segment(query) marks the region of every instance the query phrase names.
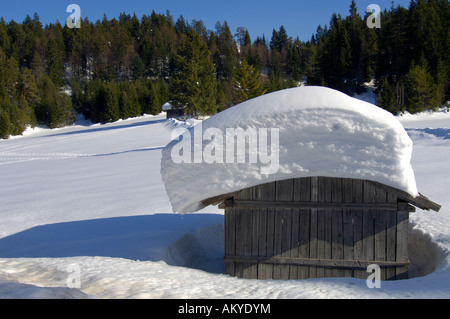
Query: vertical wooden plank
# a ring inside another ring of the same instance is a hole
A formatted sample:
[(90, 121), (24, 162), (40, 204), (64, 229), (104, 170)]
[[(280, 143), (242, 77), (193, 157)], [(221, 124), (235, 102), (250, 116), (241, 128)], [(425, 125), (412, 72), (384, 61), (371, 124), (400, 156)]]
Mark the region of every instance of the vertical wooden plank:
[[(317, 212), (317, 259), (323, 259), (325, 255), (325, 217), (324, 210), (318, 209)], [(325, 202), (324, 196), (325, 198), (324, 185), (324, 180), (321, 176), (318, 179), (318, 197), (317, 202)], [(317, 267), (317, 277), (319, 278), (324, 277), (324, 267)]]
[[(363, 217), (364, 211), (359, 209), (354, 211), (354, 230), (353, 234), (354, 236), (353, 240), (354, 244), (353, 248), (354, 258), (355, 261), (361, 261), (364, 259), (363, 254)], [(364, 184), (362, 180), (353, 180), (353, 187), (354, 203), (363, 203)], [(357, 278), (367, 278), (367, 273), (363, 270), (358, 269), (354, 269), (354, 276)]]
[[(299, 251), (298, 247), (299, 245), (300, 209), (292, 209), (291, 214), (291, 221), (292, 223), (291, 227), (292, 231), (291, 235), (290, 252), (290, 258), (299, 258)], [(293, 179), (293, 194), (292, 201), (298, 201), (300, 194), (301, 189), (300, 188), (300, 183), (301, 179)], [(289, 279), (298, 279), (298, 265), (289, 265)]]
[[(235, 227), (236, 233), (236, 257), (244, 256), (247, 241), (246, 236), (246, 209), (241, 207), (235, 207), (234, 209), (236, 216), (236, 229)], [(235, 276), (240, 278), (244, 278), (244, 263), (236, 260), (235, 265)], [(237, 200), (241, 200), (246, 198), (245, 194), (245, 190), (239, 192), (235, 194), (234, 198)]]
[[(310, 225), (311, 209), (305, 209), (301, 210), (300, 221), (300, 225), (299, 252), (299, 257), (309, 258), (310, 252)], [(311, 178), (306, 178), (301, 180), (301, 188), (300, 201), (304, 201), (307, 202), (311, 201)], [(309, 278), (309, 266), (301, 266), (298, 272), (300, 278)]]
[[(332, 230), (332, 235), (331, 259), (344, 260), (343, 243), (343, 210), (335, 210), (331, 212)], [(341, 178), (333, 178), (332, 181), (332, 190), (331, 194), (332, 196), (331, 200), (335, 203), (343, 203), (342, 184), (343, 183)], [(344, 273), (343, 268), (334, 268), (332, 271), (332, 277), (343, 277)]]
[[(396, 261), (401, 262), (408, 262), (409, 258), (408, 257), (408, 242), (409, 220), (409, 211), (397, 211), (397, 241), (396, 245), (397, 249)], [(402, 266), (400, 267), (396, 267), (396, 280), (408, 279), (408, 266)]]
[[(317, 209), (317, 259), (325, 259), (325, 254), (326, 238), (325, 240), (326, 232), (326, 215), (325, 210), (321, 209)], [(318, 177), (318, 197), (317, 202), (326, 202), (326, 177)], [(320, 278), (325, 276), (325, 267), (317, 267), (317, 277)]]
[[(260, 214), (259, 219), (259, 226), (258, 249), (258, 256), (264, 257), (267, 256), (267, 252), (266, 247), (267, 249), (267, 209), (261, 209), (259, 213)], [(258, 279), (266, 279), (266, 275), (265, 272), (266, 268), (264, 264), (259, 264), (258, 267)]]
[[(235, 241), (235, 250), (236, 256), (243, 256), (244, 252), (244, 230), (243, 225), (244, 221), (243, 219), (245, 215), (242, 208), (235, 207), (234, 210), (236, 227), (235, 228), (236, 233), (235, 236), (236, 240)], [(243, 262), (234, 262), (235, 272), (235, 277), (243, 278)], [(236, 200), (238, 196), (236, 193)]]
[[(283, 222), (282, 209), (277, 207), (274, 211), (274, 244), (273, 249), (274, 253), (274, 257), (281, 257), (282, 248), (281, 243), (283, 234), (282, 233), (282, 226)], [(273, 265), (273, 279), (281, 279), (281, 272), (280, 265)], [(276, 196), (276, 200), (278, 200), (279, 194), (281, 192), (280, 187), (282, 187), (282, 183), (278, 181), (275, 182)]]
[[(283, 208), (279, 209), (276, 209), (275, 224), (275, 228), (276, 232), (275, 237), (275, 246), (276, 252), (275, 256), (281, 257), (290, 258), (291, 240), (292, 229), (291, 228), (291, 221), (292, 209)], [(276, 183), (276, 201), (293, 201), (294, 183), (293, 179), (288, 180), (278, 181)], [(289, 265), (279, 265), (274, 268), (274, 279), (289, 279)]]
[[(250, 230), (251, 234), (251, 253), (250, 253), (252, 257), (258, 257), (258, 242), (260, 230), (259, 226), (260, 208), (255, 208), (251, 210), (251, 226)], [(251, 278), (256, 280), (258, 277), (258, 264), (256, 261), (251, 264), (250, 268)], [(249, 189), (251, 196), (251, 200), (255, 200), (259, 194), (258, 195), (259, 189), (258, 187), (253, 187)]]
[[(280, 209), (275, 209), (274, 222), (274, 257), (281, 257), (282, 247), (282, 238), (283, 234), (282, 233), (283, 221), (282, 210)], [(281, 279), (281, 266), (279, 265), (274, 265), (273, 272), (273, 279)]]
[[(290, 250), (294, 252), (291, 256), (295, 257), (304, 258), (309, 258), (310, 238), (309, 234), (310, 224), (310, 209), (298, 209), (293, 212), (298, 215), (298, 223), (297, 244), (297, 248)], [(294, 189), (294, 201), (307, 202), (311, 201), (311, 178), (303, 178), (295, 180)], [(297, 266), (297, 278), (302, 279), (309, 278), (309, 266)], [(290, 271), (295, 271), (292, 267)], [(293, 231), (295, 226), (293, 224)], [(293, 234), (294, 237), (294, 231)]]
[[(332, 239), (331, 220), (332, 212), (329, 210), (319, 209), (317, 215), (317, 259), (331, 259), (331, 243)], [(331, 202), (331, 184), (332, 179), (327, 177), (318, 177), (318, 202)], [(317, 277), (331, 276), (332, 272), (332, 269), (328, 267), (317, 267)]]
[[(281, 257), (286, 258), (291, 258), (291, 249), (292, 227), (292, 209), (283, 209), (282, 212), (283, 219), (282, 230), (282, 238)], [(285, 280), (289, 279), (290, 275), (290, 265), (281, 265), (281, 279)]]
[[(275, 241), (275, 210), (276, 209), (271, 208), (267, 209), (267, 242), (266, 251), (267, 249), (266, 255), (269, 257), (274, 257), (275, 255), (275, 251), (274, 247)], [(265, 270), (265, 279), (273, 279), (274, 277), (274, 266), (271, 264), (264, 264)]]
[[(253, 209), (249, 208), (242, 208), (242, 220), (243, 224), (242, 227), (243, 235), (242, 233), (243, 243), (243, 256), (248, 257), (252, 256), (252, 250), (253, 228), (252, 229), (253, 221)], [(250, 279), (256, 279), (256, 262), (244, 262), (243, 277)], [(245, 200), (253, 200), (253, 193), (251, 187), (240, 192), (240, 199)]]
[[(325, 223), (324, 232), (324, 259), (332, 259), (332, 219), (333, 211), (328, 209), (323, 211), (324, 215), (324, 219)], [(332, 188), (333, 178), (325, 177), (323, 179), (324, 182), (323, 189), (324, 194), (323, 201), (328, 203), (332, 202)], [(331, 277), (333, 272), (333, 268), (329, 267), (324, 267), (324, 277)]]
[[(363, 216), (363, 255), (364, 261), (373, 261), (375, 257), (374, 250), (375, 245), (374, 228), (374, 210), (365, 210)], [(364, 203), (371, 204), (375, 202), (375, 190), (373, 186), (365, 181), (364, 184)]]
[[(253, 209), (251, 214), (252, 216), (252, 224), (251, 231), (250, 231), (252, 235), (251, 242), (251, 256), (256, 257), (258, 256), (258, 242), (260, 229), (259, 226), (259, 220), (260, 214), (259, 209)], [(258, 278), (258, 263), (255, 261), (251, 266), (251, 278), (256, 279)]]
[[(300, 210), (298, 209), (292, 209), (291, 214), (291, 218), (290, 218), (292, 225), (291, 223), (292, 234), (291, 232), (290, 254), (290, 258), (298, 258), (299, 256), (299, 252), (298, 248), (299, 244), (299, 232), (300, 214)], [(298, 279), (298, 266), (296, 265), (293, 265), (289, 266), (289, 279)]]
[[(236, 246), (235, 248), (236, 238), (236, 233), (235, 229), (236, 225), (234, 207), (230, 207), (225, 209), (225, 256), (235, 256), (236, 252)], [(231, 276), (235, 276), (235, 271), (234, 262), (230, 261), (225, 261), (225, 273)]]
[[(354, 230), (354, 217), (355, 213), (354, 210), (349, 209), (345, 209), (343, 212), (343, 260), (354, 260), (353, 248)], [(342, 181), (342, 187), (343, 203), (354, 203), (353, 188), (353, 180), (345, 177)], [(343, 276), (348, 277), (353, 277), (353, 270), (349, 268), (345, 268), (343, 272)]]
[[(375, 261), (386, 261), (386, 218), (387, 210), (375, 210), (375, 226), (374, 233), (375, 247)], [(378, 204), (385, 204), (387, 200), (387, 195), (386, 191), (380, 188), (375, 187), (375, 202)], [(381, 280), (386, 280), (386, 267), (381, 267)]]
[[(318, 249), (318, 209), (311, 209), (310, 218), (310, 247), (309, 252), (310, 258), (316, 258), (318, 257), (317, 253)], [(319, 186), (318, 177), (311, 177), (311, 202), (318, 202), (318, 198)], [(317, 266), (310, 266), (309, 271), (309, 278), (317, 278)]]
[[(390, 211), (387, 213), (386, 224), (386, 259), (389, 261), (396, 261), (396, 244), (397, 238), (396, 234), (397, 230), (397, 211)], [(386, 271), (386, 280), (395, 280), (396, 274), (396, 267), (388, 267)], [(397, 196), (389, 193), (387, 195), (387, 203), (392, 204), (397, 204)]]
[[(266, 257), (274, 257), (274, 248), (275, 234), (274, 236), (275, 228), (275, 210), (272, 208), (267, 208), (266, 231)], [(275, 183), (269, 183), (271, 184), (266, 184), (265, 191), (264, 195), (262, 195), (267, 201), (271, 201), (275, 200), (275, 196), (276, 192)], [(264, 264), (259, 266), (264, 268), (264, 275), (266, 276), (261, 279), (273, 279), (273, 271), (274, 267), (270, 264)]]
[[(316, 258), (320, 259), (324, 259), (325, 257), (325, 215), (324, 210), (319, 209), (317, 212), (317, 254)], [(325, 276), (325, 269), (322, 267), (317, 266), (317, 278), (320, 278)]]
[[(267, 256), (267, 249), (266, 251), (267, 243), (267, 208), (260, 208), (258, 212), (259, 223), (258, 227), (257, 250), (257, 256), (263, 257)], [(260, 185), (255, 188), (254, 196), (254, 200), (265, 200), (267, 195), (268, 189), (268, 184), (263, 184), (265, 185)], [(265, 264), (258, 264), (258, 270), (257, 279), (266, 279), (265, 269)]]

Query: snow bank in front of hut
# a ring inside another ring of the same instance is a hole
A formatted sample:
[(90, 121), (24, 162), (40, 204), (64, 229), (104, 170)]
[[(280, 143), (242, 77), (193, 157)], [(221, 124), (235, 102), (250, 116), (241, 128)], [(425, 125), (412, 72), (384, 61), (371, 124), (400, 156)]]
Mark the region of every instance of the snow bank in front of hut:
[[(413, 170), (410, 163), (413, 144), (400, 122), (390, 113), (372, 104), (358, 100), (335, 90), (322, 87), (301, 87), (271, 93), (242, 103), (224, 111), (182, 132), (182, 137), (175, 136), (162, 152), (161, 173), (173, 210), (179, 213), (194, 212), (204, 207), (201, 201), (209, 198), (265, 183), (292, 178), (316, 176), (343, 177), (372, 180), (403, 190), (414, 196), (418, 194)], [(248, 138), (244, 152), (239, 151), (239, 137), (246, 134), (254, 139)]]

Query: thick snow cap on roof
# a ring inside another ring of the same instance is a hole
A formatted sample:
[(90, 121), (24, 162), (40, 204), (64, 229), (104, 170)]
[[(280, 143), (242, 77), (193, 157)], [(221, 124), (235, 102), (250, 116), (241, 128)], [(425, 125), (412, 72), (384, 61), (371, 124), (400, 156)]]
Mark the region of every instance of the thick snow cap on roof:
[[(183, 213), (195, 212), (204, 207), (201, 201), (210, 198), (266, 183), (293, 178), (318, 176), (352, 178), (376, 181), (404, 191), (415, 197), (418, 193), (413, 170), (410, 163), (413, 144), (400, 122), (390, 113), (372, 104), (358, 100), (338, 91), (322, 87), (301, 87), (271, 93), (242, 103), (224, 111), (182, 132), (182, 137), (175, 138), (180, 132), (174, 133), (172, 142), (168, 144), (162, 152), (161, 174), (174, 212)], [(247, 142), (239, 144), (239, 136), (243, 137)]]

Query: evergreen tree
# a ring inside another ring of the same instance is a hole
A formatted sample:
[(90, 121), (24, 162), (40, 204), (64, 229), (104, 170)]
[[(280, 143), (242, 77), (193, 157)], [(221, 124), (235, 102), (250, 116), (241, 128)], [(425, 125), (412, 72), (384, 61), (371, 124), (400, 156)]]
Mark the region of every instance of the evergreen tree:
[(278, 50), (271, 50), (270, 56), (271, 70), (269, 77), (268, 85), (267, 90), (269, 92), (273, 92), (285, 88), (284, 85), (284, 81), (280, 63), (279, 59), (279, 55), (277, 51)]
[[(348, 59), (348, 68), (347, 73), (345, 76), (350, 90), (352, 91), (357, 89), (357, 87), (362, 85), (368, 77), (364, 57), (365, 54), (363, 45), (364, 39), (364, 30), (370, 30), (362, 20), (360, 15), (358, 13), (356, 2), (352, 0), (349, 11), (349, 15), (343, 22), (343, 35), (342, 50), (349, 51), (349, 53), (345, 52), (344, 54), (349, 54)], [(347, 35), (349, 39), (346, 39)], [(347, 40), (348, 42), (348, 48), (347, 45)]]
[(143, 115), (144, 114), (150, 114), (155, 115), (160, 113), (162, 109), (162, 98), (160, 98), (159, 85), (150, 80), (139, 81), (137, 87), (139, 104), (141, 105)]
[(8, 28), (3, 18), (4, 17), (0, 17), (0, 49), (9, 54), (11, 50), (11, 39), (8, 33)]
[(287, 47), (288, 42), (288, 38), (287, 33), (283, 25), (282, 25), (278, 31), (277, 32), (274, 28), (273, 30), (270, 45), (271, 50), (276, 50), (279, 52), (281, 52), (283, 48)]
[(215, 51), (212, 52), (213, 62), (216, 68), (217, 80), (222, 81), (231, 81), (233, 78), (234, 67), (236, 59), (236, 47), (230, 30), (228, 25), (226, 21), (222, 25), (219, 23), (216, 24), (217, 36), (217, 45)]
[(76, 79), (72, 79), (71, 84), (71, 100), (75, 111), (79, 113), (83, 113), (84, 96), (81, 85), (80, 84)]
[(280, 51), (288, 45), (288, 38), (287, 33), (283, 25), (282, 25), (279, 30), (278, 33), (278, 48), (276, 48)]
[(62, 127), (60, 126), (66, 125), (72, 122), (74, 118), (73, 109), (69, 96), (64, 93), (59, 92), (52, 81), (50, 77), (46, 74), (42, 87), (42, 97), (39, 104), (36, 107), (36, 115), (37, 121), (51, 128)]
[(436, 91), (437, 97), (436, 95), (437, 103), (440, 105), (444, 103), (445, 101), (446, 88), (450, 77), (449, 78), (448, 73), (450, 70), (450, 62), (447, 67), (445, 64), (446, 63), (441, 60), (439, 60), (437, 66), (437, 84)]
[(264, 89), (261, 81), (261, 77), (260, 72), (257, 72), (252, 66), (248, 64), (246, 60), (243, 60), (240, 65), (236, 70), (235, 89), (235, 94), (236, 98), (235, 103), (240, 103), (258, 96), (265, 94), (266, 90)]
[(387, 76), (400, 78), (408, 73), (412, 59), (412, 52), (414, 51), (414, 47), (411, 42), (411, 33), (409, 25), (411, 17), (410, 17), (407, 9), (401, 7), (397, 7), (388, 12), (383, 12), (383, 23), (378, 35), (378, 47), (379, 49), (377, 59), (376, 78), (381, 79)]
[(307, 43), (307, 51), (308, 56), (305, 63), (305, 74), (307, 78), (307, 85), (320, 85), (323, 77), (322, 78), (321, 63), (320, 52), (323, 52), (324, 34), (323, 28), (320, 25), (317, 29), (315, 36), (313, 36), (313, 41)]
[(439, 105), (437, 98), (437, 88), (427, 66), (426, 61), (422, 58), (422, 63), (418, 65), (412, 65), (412, 66), (406, 78), (406, 91), (408, 110), (413, 113), (425, 110), (436, 110)]
[(170, 99), (170, 94), (169, 87), (164, 79), (157, 79), (155, 82), (155, 87), (158, 97), (159, 101), (160, 105), (159, 103), (157, 110), (159, 114), (162, 110), (162, 105)]
[(59, 87), (63, 84), (64, 68), (65, 48), (61, 25), (58, 23), (54, 25), (51, 24), (48, 30), (48, 39), (47, 54), (46, 58), (47, 62), (47, 73), (50, 78), (55, 85)]
[(352, 49), (350, 41), (350, 37), (348, 32), (346, 28), (343, 28), (341, 38), (340, 51), (339, 60), (339, 64), (340, 82), (338, 86), (341, 90), (345, 92), (349, 92), (349, 88), (350, 88), (353, 81), (352, 62)]
[(38, 87), (35, 78), (30, 69), (24, 68), (20, 77), (20, 81), (19, 94), (23, 96), (30, 107), (33, 109), (39, 104), (40, 99)]
[(31, 109), (28, 104), (28, 103), (23, 95), (17, 100), (11, 104), (10, 121), (11, 119), (11, 135), (18, 135), (22, 134), (25, 129), (27, 125), (31, 123), (30, 116), (31, 118)]
[(129, 96), (126, 89), (122, 88), (121, 88), (119, 96), (119, 100), (120, 118), (125, 119), (133, 116), (133, 101)]
[(320, 68), (322, 72), (321, 77), (323, 77), (327, 86), (337, 89), (342, 89), (342, 69), (341, 52), (339, 44), (341, 35), (340, 33), (341, 17), (333, 13), (330, 23), (330, 29), (327, 35), (324, 39), (321, 47), (321, 51), (319, 54), (321, 58), (320, 64), (321, 66)]
[(98, 94), (96, 103), (98, 108), (98, 120), (102, 123), (114, 122), (120, 119), (120, 114), (118, 93), (117, 86), (115, 82), (109, 82), (111, 83), (106, 83), (101, 86)]
[(139, 80), (144, 78), (146, 73), (145, 65), (140, 56), (136, 56), (132, 67), (132, 79), (135, 80)]
[(39, 53), (35, 52), (34, 56), (31, 63), (31, 70), (37, 83), (41, 83), (43, 80), (45, 73), (45, 71), (42, 59)]
[(258, 50), (257, 48), (253, 48), (250, 46), (247, 51), (245, 57), (244, 57), (247, 62), (255, 68), (255, 70), (261, 71), (263, 68), (263, 62), (261, 57), (259, 53), (258, 55)]
[[(364, 89), (364, 83), (374, 78), (378, 87), (379, 105), (394, 113), (407, 110), (413, 112), (437, 107), (450, 98), (450, 3), (446, 0), (412, 0), (408, 8), (393, 6), (382, 13), (382, 29), (371, 29), (366, 26), (367, 15), (360, 17), (355, 1), (350, 1), (348, 16), (332, 15), (329, 24), (317, 27), (317, 32), (306, 42), (290, 38), (283, 26), (274, 31), (269, 45), (264, 35), (258, 36), (253, 45), (246, 27), (239, 27), (234, 39), (226, 22), (216, 24), (215, 31), (208, 31), (202, 21), (186, 22), (182, 16), (174, 23), (171, 13), (144, 15), (141, 20), (123, 12), (118, 18), (98, 20), (94, 23), (84, 18), (81, 29), (62, 27), (58, 22), (42, 26), (36, 13), (34, 17), (26, 16), (22, 23), (0, 19), (0, 135), (20, 134), (24, 127), (37, 121), (55, 127), (70, 122), (74, 111), (82, 113), (94, 122), (107, 122), (144, 113), (155, 114), (160, 112), (162, 104), (172, 99), (178, 107), (187, 107), (191, 115), (208, 114), (230, 107), (234, 102), (248, 98), (236, 90), (235, 79), (241, 78), (242, 83), (250, 72), (236, 69), (239, 60), (247, 60), (246, 68), (253, 67), (255, 73), (261, 73), (259, 79), (269, 92), (296, 85), (306, 75), (308, 84), (329, 86), (351, 94)], [(62, 85), (70, 85), (72, 90), (71, 102), (62, 91)]]
[(176, 22), (175, 24), (175, 28), (176, 32), (180, 35), (185, 34), (188, 32), (188, 25), (185, 20), (183, 16), (181, 14), (180, 16)]
[(272, 35), (270, 43), (270, 50), (273, 51), (278, 50), (280, 48), (278, 32), (274, 29), (273, 28)]
[(381, 87), (381, 89), (378, 95), (377, 102), (378, 106), (379, 106), (385, 109), (395, 115), (397, 115), (397, 113), (401, 111), (398, 107), (395, 96), (394, 89), (386, 77), (383, 81)]
[(10, 37), (11, 41), (11, 45), (10, 52), (8, 52), (9, 57), (13, 57), (17, 61), (22, 61), (26, 60), (25, 53), (27, 51), (25, 48), (25, 42), (26, 36), (21, 24), (17, 24), (13, 19), (8, 25), (8, 33)]
[(289, 48), (288, 53), (289, 59), (288, 64), (289, 68), (289, 73), (291, 77), (294, 81), (300, 81), (302, 78), (304, 74), (303, 67), (304, 62), (303, 61), (302, 56), (305, 52), (305, 48), (298, 38)]
[(135, 117), (141, 115), (141, 110), (139, 102), (135, 84), (131, 82), (125, 81), (120, 84), (119, 98), (119, 102), (120, 118), (125, 119), (131, 117)]
[(364, 28), (362, 42), (361, 54), (360, 59), (364, 69), (359, 72), (359, 84), (369, 81), (375, 76), (377, 67), (376, 62), (376, 58), (378, 51), (378, 42), (377, 35), (375, 29)]
[(181, 108), (186, 107), (188, 114), (192, 116), (207, 115), (211, 115), (217, 113), (216, 98), (216, 80), (215, 69), (210, 57), (210, 52), (201, 37), (195, 31), (191, 31), (181, 46), (178, 53), (175, 57), (175, 64), (177, 71), (171, 83), (171, 103), (174, 107)]
[(0, 94), (0, 138), (6, 139), (10, 136), (11, 132), (11, 128), (10, 113), (11, 104), (10, 100), (8, 96), (1, 96)]
[(82, 87), (83, 89), (83, 99), (81, 107), (78, 111), (83, 114), (85, 118), (90, 120), (95, 123), (98, 122), (98, 114), (97, 97), (99, 93), (102, 82), (98, 79), (93, 79), (95, 80), (85, 82)]
[(41, 38), (43, 35), (42, 26), (39, 20), (39, 16), (35, 13), (33, 20), (28, 15), (23, 22), (22, 25), (23, 32), (25, 37), (22, 49), (23, 50), (22, 55), (23, 60), (21, 60), (22, 66), (26, 67), (30, 67), (31, 62), (33, 59), (34, 54), (37, 50), (37, 43), (36, 39)]
[(2, 108), (0, 110), (0, 139), (6, 139), (10, 136), (11, 132), (10, 130), (11, 126), (10, 119), (8, 112)]
[(18, 93), (18, 86), (20, 77), (20, 73), (19, 64), (16, 59), (12, 56), (10, 58), (6, 60), (3, 68), (4, 80), (4, 86), (6, 91), (10, 96), (12, 98), (16, 98), (19, 96)]

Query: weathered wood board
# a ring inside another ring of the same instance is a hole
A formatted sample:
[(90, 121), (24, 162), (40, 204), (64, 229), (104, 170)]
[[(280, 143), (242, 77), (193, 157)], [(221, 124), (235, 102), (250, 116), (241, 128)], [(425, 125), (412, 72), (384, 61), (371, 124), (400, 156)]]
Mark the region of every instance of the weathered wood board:
[(221, 206), (225, 208), (225, 272), (232, 276), (253, 279), (297, 279), (327, 277), (345, 277), (368, 278), (367, 265), (378, 264), (382, 271), (382, 280), (407, 279), (409, 261), (407, 247), (409, 214), (413, 208), (383, 185), (372, 182), (345, 178), (311, 177), (280, 181), (252, 187), (230, 195)]

